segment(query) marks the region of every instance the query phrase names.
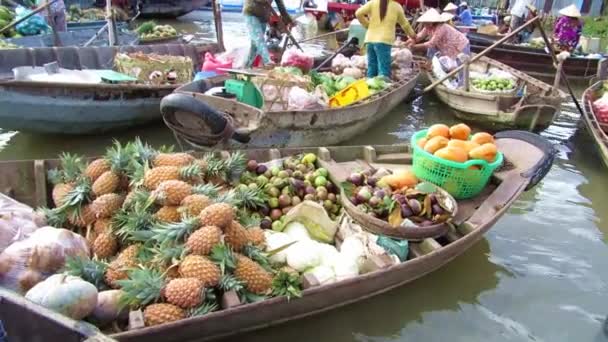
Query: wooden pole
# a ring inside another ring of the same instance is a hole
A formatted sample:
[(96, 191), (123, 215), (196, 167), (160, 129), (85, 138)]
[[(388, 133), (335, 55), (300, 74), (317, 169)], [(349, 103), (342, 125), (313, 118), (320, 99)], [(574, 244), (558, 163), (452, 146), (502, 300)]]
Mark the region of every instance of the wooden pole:
[[(542, 25), (538, 25), (541, 35), (545, 43), (556, 66), (560, 66), (559, 65), (559, 62), (555, 54), (555, 51), (552, 44), (550, 42)], [(560, 73), (577, 108), (581, 115), (585, 115), (580, 104), (577, 99), (563, 70), (564, 69), (558, 68), (557, 72)]]
[(27, 15), (20, 19), (11, 23), (0, 30), (0, 34), (1, 34), (17, 25), (33, 16), (38, 13), (44, 10), (52, 4), (59, 0), (52, 0), (37, 8)]
[(112, 12), (112, 7), (111, 2), (110, 0), (106, 0), (106, 17), (108, 28), (109, 47), (110, 46), (115, 46), (117, 41), (116, 30), (113, 13)]
[(342, 29), (326, 33), (309, 38), (305, 39), (299, 41), (299, 43), (302, 43), (318, 39), (333, 35), (344, 32), (348, 32), (349, 30), (347, 27), (346, 29)]
[[(502, 44), (508, 40), (527, 27), (533, 24), (539, 20), (539, 16), (536, 16), (506, 36), (496, 42), (487, 48), (470, 59), (469, 63), (473, 63), (498, 46)], [(456, 74), (463, 68), (464, 68), (464, 64), (453, 70), (441, 79), (434, 82), (423, 90), (423, 92), (427, 92), (431, 90), (435, 87)]]
[(223, 31), (222, 22), (221, 9), (219, 4), (217, 0), (212, 0), (212, 5), (214, 17), (214, 21), (216, 32), (216, 37), (217, 43), (221, 50), (225, 50), (225, 47), (223, 37)]

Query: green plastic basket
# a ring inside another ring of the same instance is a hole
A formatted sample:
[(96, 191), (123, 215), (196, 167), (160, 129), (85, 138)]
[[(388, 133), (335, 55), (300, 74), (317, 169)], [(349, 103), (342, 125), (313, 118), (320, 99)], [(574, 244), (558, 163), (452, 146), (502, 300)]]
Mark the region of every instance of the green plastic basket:
[[(413, 150), (413, 171), (417, 178), (430, 182), (444, 189), (456, 199), (466, 199), (471, 198), (477, 195), (484, 189), (493, 173), (503, 162), (503, 154), (498, 151), (496, 159), (492, 164), (484, 160), (472, 160), (462, 163), (447, 160), (437, 157), (418, 146), (417, 141), (427, 135), (427, 130), (423, 130), (414, 134), (411, 139), (411, 143)], [(471, 166), (478, 166), (480, 169), (470, 169)]]

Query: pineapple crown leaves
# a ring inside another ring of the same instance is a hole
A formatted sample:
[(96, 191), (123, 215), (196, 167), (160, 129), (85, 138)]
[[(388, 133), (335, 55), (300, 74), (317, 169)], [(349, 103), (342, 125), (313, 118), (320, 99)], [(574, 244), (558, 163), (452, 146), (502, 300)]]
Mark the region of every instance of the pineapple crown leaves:
[(141, 307), (159, 300), (166, 281), (164, 274), (157, 270), (144, 268), (138, 268), (128, 271), (128, 279), (116, 281), (123, 291), (123, 293), (119, 300), (119, 305), (123, 308), (127, 307), (132, 308), (136, 308)]
[(193, 163), (191, 164), (183, 167), (179, 169), (180, 178), (184, 180), (194, 180), (200, 177), (202, 173), (201, 167), (197, 164)]
[(45, 217), (47, 225), (54, 227), (64, 227), (67, 221), (67, 215), (65, 211), (55, 208), (51, 209), (46, 207), (41, 207), (36, 210), (40, 213)]
[(133, 154), (135, 161), (142, 165), (151, 163), (155, 157), (159, 152), (148, 144), (143, 142), (139, 137), (136, 137), (134, 141), (131, 144), (134, 153)]
[(60, 210), (66, 210), (72, 208), (76, 208), (80, 207), (91, 200), (91, 185), (90, 181), (86, 181), (83, 179), (79, 184), (70, 191), (68, 193), (64, 199), (64, 204), (60, 208)]
[(236, 152), (231, 154), (225, 159), (218, 158), (209, 152), (202, 157), (207, 163), (206, 174), (204, 175), (208, 178), (218, 177), (226, 181), (233, 179), (237, 179), (245, 171), (246, 167), (247, 159), (242, 152)]
[(130, 210), (126, 209), (122, 209), (113, 217), (113, 226), (117, 227), (116, 234), (124, 241), (135, 241), (144, 242), (148, 241), (152, 238), (153, 234), (150, 229), (156, 224), (153, 214), (149, 211), (145, 205), (134, 205)]
[(267, 299), (268, 297), (269, 296), (255, 294), (250, 292), (246, 290), (244, 290), (239, 293), (238, 292), (239, 296), (241, 302), (248, 303), (253, 303), (262, 301)]
[(184, 241), (187, 235), (188, 235), (200, 227), (200, 221), (198, 217), (185, 217), (181, 222), (173, 223), (157, 223), (152, 229), (153, 234), (152, 239), (161, 243), (165, 243), (177, 241)]
[(201, 185), (197, 185), (192, 188), (192, 193), (195, 194), (204, 195), (210, 198), (210, 199), (217, 198), (219, 195), (220, 187), (215, 185), (211, 183)]
[(244, 227), (247, 228), (253, 227), (257, 227), (260, 225), (262, 218), (258, 213), (251, 213), (250, 211), (241, 209), (236, 212), (239, 223)]
[(49, 170), (48, 174), (49, 178), (53, 184), (64, 182), (74, 182), (80, 178), (85, 168), (85, 162), (83, 157), (78, 155), (67, 153), (62, 153), (60, 156), (60, 160), (61, 170), (55, 169)]
[(187, 253), (186, 249), (183, 245), (179, 245), (166, 243), (164, 244), (158, 244), (154, 246), (146, 249), (152, 254), (151, 260), (150, 260), (152, 264), (161, 268), (165, 268), (169, 266), (176, 265)]
[(241, 208), (254, 209), (261, 207), (264, 205), (268, 198), (268, 196), (264, 190), (258, 187), (254, 188), (246, 187), (237, 187), (234, 192), (235, 192), (236, 206)]
[(206, 301), (201, 305), (192, 309), (188, 312), (188, 316), (191, 317), (196, 317), (205, 315), (211, 312), (216, 311), (219, 307), (219, 305), (215, 302), (208, 302)]
[(237, 178), (246, 170), (247, 160), (246, 155), (242, 152), (238, 151), (229, 155), (229, 156), (225, 161), (227, 171), (227, 175), (229, 179)]
[(282, 270), (277, 273), (274, 277), (272, 281), (272, 296), (285, 296), (288, 301), (293, 298), (298, 298), (302, 296), (301, 282), (299, 277), (297, 273), (288, 272)]
[(138, 187), (142, 185), (144, 179), (146, 168), (147, 163), (142, 163), (135, 159), (131, 159), (126, 167), (125, 172), (129, 178), (129, 185), (133, 187)]
[(64, 271), (66, 274), (79, 277), (95, 286), (99, 291), (107, 290), (108, 288), (104, 281), (104, 275), (107, 269), (108, 264), (102, 261), (79, 257), (68, 257), (64, 266)]
[(216, 263), (220, 268), (222, 275), (225, 275), (227, 271), (232, 272), (236, 267), (237, 262), (235, 257), (230, 248), (226, 244), (221, 243), (214, 246), (211, 252), (210, 259)]
[(219, 285), (218, 286), (222, 291), (227, 292), (234, 290), (238, 293), (243, 291), (245, 288), (245, 284), (241, 281), (237, 279), (234, 275), (230, 274), (224, 274), (220, 279)]
[(113, 146), (108, 149), (106, 153), (105, 158), (110, 163), (111, 167), (114, 172), (124, 172), (128, 171), (131, 163), (134, 148), (132, 144), (128, 144), (124, 146), (118, 141), (114, 139)]
[(268, 254), (264, 252), (259, 248), (252, 245), (246, 245), (243, 249), (243, 254), (245, 255), (257, 263), (268, 272), (272, 273), (273, 269), (270, 263), (268, 258)]

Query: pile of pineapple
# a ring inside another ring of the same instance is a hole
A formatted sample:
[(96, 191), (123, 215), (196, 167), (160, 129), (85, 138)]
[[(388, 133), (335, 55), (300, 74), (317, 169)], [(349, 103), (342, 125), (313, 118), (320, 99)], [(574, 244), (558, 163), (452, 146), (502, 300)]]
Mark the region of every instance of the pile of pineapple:
[(270, 265), (267, 253), (262, 252), (265, 246), (265, 237), (257, 216), (253, 213), (265, 200), (263, 190), (246, 187), (234, 187), (234, 182), (245, 169), (247, 161), (242, 153), (235, 153), (224, 159), (209, 154), (199, 159), (187, 153), (173, 153), (166, 149), (155, 150), (138, 139), (123, 146), (117, 142), (108, 150), (104, 157), (86, 163), (83, 158), (68, 154), (62, 154), (60, 168), (49, 171), (49, 178), (53, 185), (52, 198), (56, 207), (43, 209), (49, 223), (56, 227), (70, 228), (85, 236), (92, 251), (91, 259), (71, 259), (66, 264), (66, 273), (80, 277), (96, 286), (100, 290), (117, 289), (121, 291), (120, 306), (129, 310), (143, 310), (145, 325), (152, 326), (204, 314), (219, 308), (221, 296), (228, 291), (235, 291), (242, 302), (251, 302), (278, 295), (298, 296), (301, 288), (297, 274), (285, 269), (275, 270)]

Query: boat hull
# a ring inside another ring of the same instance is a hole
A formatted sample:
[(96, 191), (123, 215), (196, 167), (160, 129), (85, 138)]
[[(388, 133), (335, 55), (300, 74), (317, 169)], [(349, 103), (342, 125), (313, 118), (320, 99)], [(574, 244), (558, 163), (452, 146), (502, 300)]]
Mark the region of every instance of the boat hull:
[[(499, 128), (510, 127), (538, 130), (549, 126), (560, 112), (560, 107), (564, 94), (560, 92), (551, 95), (529, 96), (524, 104), (521, 97), (514, 94), (487, 94), (450, 88), (441, 84), (434, 88), (435, 95), (443, 102), (455, 110), (454, 115), (463, 120), (494, 125)], [(498, 67), (509, 72), (525, 82), (545, 92), (551, 92), (551, 86), (535, 79), (494, 60), (483, 57), (480, 61), (487, 62), (490, 67)], [(427, 76), (431, 82), (437, 81), (431, 72), (427, 72)]]
[[(497, 60), (532, 76), (548, 80), (555, 78), (555, 74), (556, 70), (551, 56), (542, 49), (505, 44), (492, 50), (485, 55), (488, 57)], [(569, 80), (574, 81), (580, 84), (589, 84), (595, 82), (596, 80), (605, 78), (608, 72), (608, 60), (604, 58), (593, 59), (580, 57), (571, 57), (564, 62), (563, 69)], [(492, 36), (476, 33), (470, 33), (467, 35), (471, 44), (471, 51), (474, 53), (479, 53), (495, 42), (499, 37)]]
[(51, 134), (90, 135), (123, 129), (160, 120), (160, 113), (159, 108), (162, 97), (170, 93), (173, 89), (169, 89), (145, 91), (132, 91), (121, 88), (104, 92), (94, 87), (74, 89), (53, 86), (44, 88), (34, 87), (10, 87), (0, 84), (0, 121), (3, 129)]
[(599, 153), (601, 159), (606, 167), (608, 167), (608, 135), (602, 128), (596, 119), (592, 103), (599, 98), (596, 93), (602, 88), (604, 82), (597, 82), (585, 91), (582, 98), (584, 114), (583, 117), (587, 130), (594, 141), (596, 148)]
[[(377, 100), (362, 101), (361, 103), (342, 108), (322, 110), (290, 111), (275, 111), (263, 112), (255, 121), (255, 128), (247, 131), (250, 141), (245, 144), (232, 140), (224, 143), (223, 148), (246, 148), (298, 146), (302, 147), (323, 145), (330, 146), (338, 144), (363, 133), (388, 114), (408, 96), (414, 87), (418, 78), (418, 73), (410, 79), (397, 85), (396, 88), (384, 94), (378, 94)], [(177, 89), (177, 93), (191, 94), (222, 112), (231, 107), (233, 101), (218, 98), (201, 96), (210, 85), (204, 82), (195, 82)], [(183, 138), (185, 141), (194, 147), (203, 149), (208, 146), (199, 143), (194, 139)], [(178, 137), (184, 137), (169, 122), (176, 122), (163, 113), (165, 121), (176, 133)], [(188, 118), (182, 118), (181, 127), (189, 127)], [(241, 122), (239, 126), (249, 126), (251, 122)], [(192, 117), (192, 113), (183, 113), (187, 115)], [(239, 122), (238, 116), (235, 121)]]

